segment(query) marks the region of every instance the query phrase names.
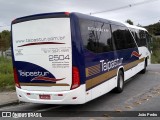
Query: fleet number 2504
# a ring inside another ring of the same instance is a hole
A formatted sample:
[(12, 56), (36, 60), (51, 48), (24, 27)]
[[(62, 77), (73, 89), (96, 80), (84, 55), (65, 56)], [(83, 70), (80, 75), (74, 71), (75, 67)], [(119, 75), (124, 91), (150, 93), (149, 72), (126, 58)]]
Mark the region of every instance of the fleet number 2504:
[(70, 59), (69, 55), (49, 55), (49, 61), (54, 61), (65, 60), (69, 60)]

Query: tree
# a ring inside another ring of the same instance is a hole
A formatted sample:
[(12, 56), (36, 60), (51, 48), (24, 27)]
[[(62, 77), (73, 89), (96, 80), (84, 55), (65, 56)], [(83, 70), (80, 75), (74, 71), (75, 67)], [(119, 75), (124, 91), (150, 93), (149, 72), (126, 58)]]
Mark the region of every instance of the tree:
[(133, 25), (133, 22), (129, 19), (127, 19), (126, 22), (127, 23), (131, 25)]
[(144, 27), (138, 23), (137, 26), (140, 27)]
[(6, 30), (5, 30), (1, 32), (0, 35), (0, 49), (2, 56), (3, 54), (3, 52), (7, 50), (10, 46), (11, 44), (10, 35), (10, 31)]
[(155, 35), (160, 35), (160, 23), (159, 22), (155, 23), (144, 27), (149, 31), (150, 34)]

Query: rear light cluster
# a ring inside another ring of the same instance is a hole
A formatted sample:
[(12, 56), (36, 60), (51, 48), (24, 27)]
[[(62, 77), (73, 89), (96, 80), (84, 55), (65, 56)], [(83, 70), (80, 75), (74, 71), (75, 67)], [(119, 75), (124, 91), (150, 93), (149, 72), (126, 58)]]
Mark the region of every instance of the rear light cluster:
[[(80, 86), (80, 76), (79, 71), (77, 67), (73, 67), (72, 70), (72, 81), (71, 90), (76, 88)], [(18, 80), (18, 76), (16, 68), (14, 68), (14, 79), (16, 87), (21, 88)], [(60, 94), (59, 96), (61, 96)]]
[(65, 12), (65, 15), (69, 16), (71, 14), (69, 12)]
[(14, 77), (15, 85), (19, 88), (21, 88), (18, 80), (18, 76), (16, 68), (14, 68)]
[(76, 88), (80, 86), (80, 78), (79, 71), (77, 67), (73, 67), (72, 70), (72, 83), (71, 90)]

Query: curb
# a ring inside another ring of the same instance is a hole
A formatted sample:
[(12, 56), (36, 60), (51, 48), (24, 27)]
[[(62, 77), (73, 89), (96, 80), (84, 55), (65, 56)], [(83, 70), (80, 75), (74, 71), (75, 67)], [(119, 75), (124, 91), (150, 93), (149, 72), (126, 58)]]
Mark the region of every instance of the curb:
[(25, 102), (21, 102), (18, 100), (16, 100), (11, 102), (5, 103), (0, 105), (0, 108), (9, 106), (14, 105), (16, 105), (24, 103)]

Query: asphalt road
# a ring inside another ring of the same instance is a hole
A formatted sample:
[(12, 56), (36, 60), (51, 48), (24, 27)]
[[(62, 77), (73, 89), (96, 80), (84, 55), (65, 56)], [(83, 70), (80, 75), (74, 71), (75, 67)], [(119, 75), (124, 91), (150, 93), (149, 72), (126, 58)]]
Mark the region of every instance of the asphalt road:
[[(135, 117), (133, 117), (129, 118), (129, 114), (127, 117), (111, 117), (111, 114), (107, 112), (110, 111), (114, 111), (118, 113), (127, 114), (129, 113), (123, 111), (139, 111), (139, 113), (144, 113), (140, 111), (147, 111), (150, 113), (155, 113), (152, 111), (160, 111), (160, 68), (160, 64), (153, 64), (147, 67), (147, 72), (144, 74), (138, 74), (129, 80), (125, 85), (124, 91), (120, 94), (116, 94), (112, 92), (106, 94), (100, 97), (85, 104), (81, 105), (46, 105), (27, 103), (1, 108), (0, 111), (25, 111), (47, 113), (52, 113), (53, 117), (55, 115), (63, 112), (64, 116), (70, 115), (72, 116), (76, 115), (77, 117), (60, 117), (46, 118), (49, 119), (63, 119), (67, 120), (74, 119), (82, 119), (91, 120), (103, 119), (104, 120), (113, 119), (124, 120), (133, 119), (135, 120)], [(138, 117), (137, 115), (136, 119), (140, 119), (138, 120), (145, 119), (150, 119), (151, 117)], [(84, 117), (84, 114), (89, 114), (92, 115), (88, 117)], [(152, 117), (153, 120), (154, 119), (160, 119), (157, 117)], [(99, 117), (92, 117), (97, 114), (98, 114)], [(67, 112), (71, 110), (71, 113)], [(42, 118), (39, 120), (43, 119), (47, 119), (45, 118)], [(7, 119), (5, 118), (0, 118), (1, 119)], [(160, 112), (156, 113), (160, 114)], [(77, 111), (75, 112), (72, 111)]]

